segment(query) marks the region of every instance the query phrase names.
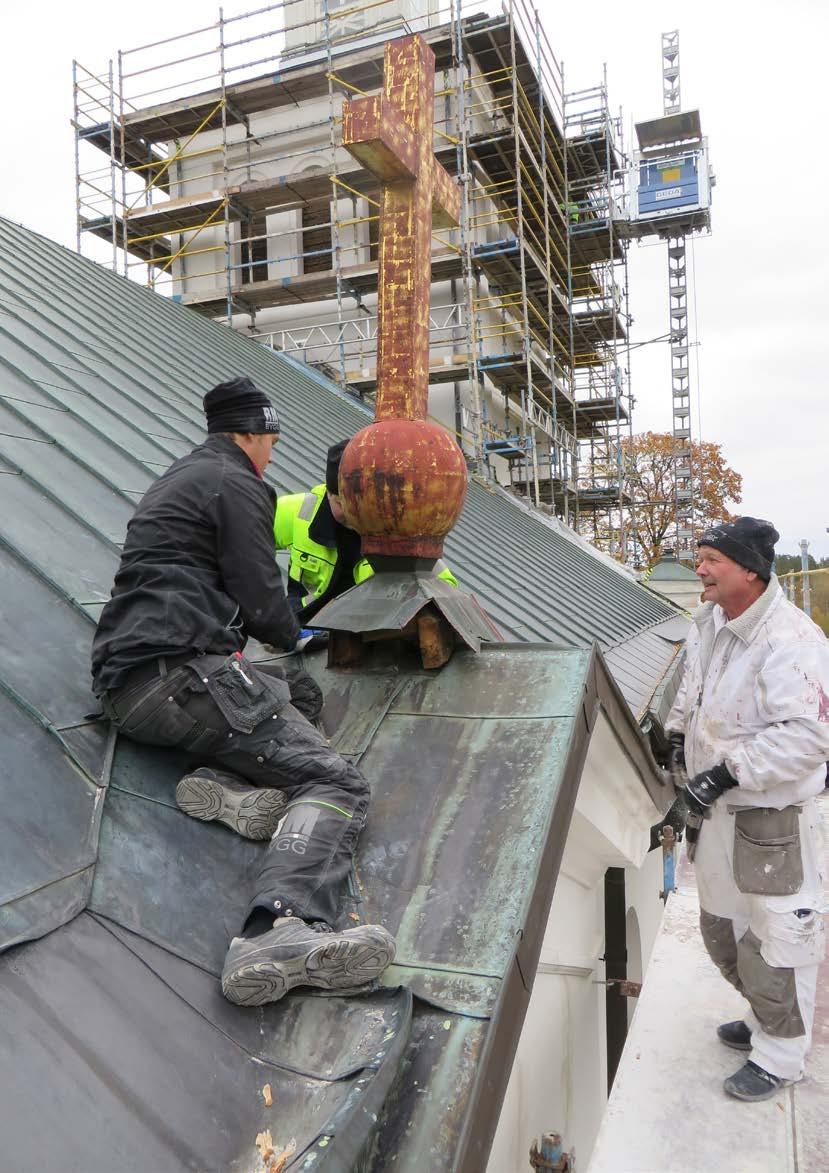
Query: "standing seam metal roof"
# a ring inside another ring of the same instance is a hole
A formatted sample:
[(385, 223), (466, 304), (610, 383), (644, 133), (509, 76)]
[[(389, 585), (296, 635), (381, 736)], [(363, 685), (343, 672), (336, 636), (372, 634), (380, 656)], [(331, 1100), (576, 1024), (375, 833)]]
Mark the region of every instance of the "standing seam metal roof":
[[(285, 422), (272, 482), (284, 492), (318, 481), (328, 445), (367, 422), (366, 410), (316, 374), (7, 222), (0, 221), (0, 732), (6, 753), (0, 780), (0, 857), (0, 1012), (4, 1017), (3, 1053), (16, 1072), (0, 1125), (14, 1167), (74, 1161), (86, 1169), (249, 1169), (256, 1134), (272, 1120), (300, 1142), (295, 1167), (342, 1173), (354, 1167), (419, 1169), (428, 1151), (436, 1168), (482, 1169), (536, 965), (590, 730), (601, 706), (657, 806), (666, 788), (592, 641), (607, 647), (629, 706), (640, 715), (676, 651), (675, 610), (580, 543), (499, 490), (472, 483), (464, 516), (447, 545), (448, 558), (505, 632), (525, 642), (456, 655), (442, 672), (335, 673), (322, 670), (334, 747), (366, 764), (374, 811), (359, 846), (352, 901), (394, 929), (400, 951), (388, 979), (405, 985), (357, 999), (317, 999), (300, 994), (254, 1015), (223, 1001), (216, 978), (228, 937), (237, 928), (260, 846), (188, 818), (174, 806), (174, 785), (186, 764), (178, 754), (123, 740), (90, 714), (89, 650), (94, 621), (109, 594), (128, 517), (154, 476), (203, 437), (202, 394), (215, 381), (245, 371), (271, 394)], [(94, 1102), (105, 1128), (89, 1130), (84, 1112)], [(271, 1114), (261, 1093), (265, 1078), (275, 1087)], [(54, 1106), (46, 1132), (40, 1127), (44, 1097)]]
[[(282, 438), (268, 477), (278, 492), (297, 491), (321, 480), (328, 445), (366, 425), (368, 410), (312, 370), (119, 277), (22, 227), (0, 220), (0, 456), (9, 472), (18, 471), (56, 514), (52, 532), (83, 527), (102, 549), (94, 562), (113, 566), (130, 508), (157, 474), (204, 437), (201, 396), (215, 381), (245, 372), (275, 399), (283, 424)], [(677, 613), (675, 609), (541, 516), (533, 514), (501, 490), (472, 481), (461, 521), (446, 542), (446, 557), (494, 618), (505, 637), (579, 648), (596, 641), (607, 650)], [(77, 601), (94, 615), (108, 595), (112, 574), (102, 574)], [(8, 539), (8, 510), (0, 521), (0, 538)], [(40, 442), (51, 446), (50, 459), (43, 459)]]

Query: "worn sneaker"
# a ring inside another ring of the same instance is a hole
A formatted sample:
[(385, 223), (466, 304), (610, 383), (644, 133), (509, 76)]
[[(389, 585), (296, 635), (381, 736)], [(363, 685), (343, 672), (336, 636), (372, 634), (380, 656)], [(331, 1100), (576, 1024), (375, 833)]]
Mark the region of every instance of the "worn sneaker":
[(751, 1030), (743, 1020), (737, 1020), (720, 1025), (717, 1029), (717, 1035), (721, 1042), (733, 1049), (745, 1051), (751, 1050)]
[(286, 810), (287, 799), (284, 793), (277, 789), (252, 786), (233, 774), (201, 766), (180, 780), (176, 789), (176, 800), (179, 808), (192, 817), (206, 821), (219, 821), (243, 837), (254, 840), (265, 840), (272, 836)]
[(343, 994), (355, 991), (374, 981), (393, 960), (395, 953), (395, 941), (383, 927), (365, 924), (340, 932), (321, 933), (296, 917), (285, 917), (276, 920), (272, 929), (252, 939), (235, 938), (231, 941), (222, 975), (222, 991), (228, 1000), (239, 1005), (254, 1006), (277, 1001), (295, 986), (310, 986)]
[(740, 1070), (725, 1080), (723, 1085), (725, 1092), (743, 1101), (761, 1101), (772, 1097), (780, 1090), (796, 1081), (786, 1079), (773, 1075), (749, 1060)]

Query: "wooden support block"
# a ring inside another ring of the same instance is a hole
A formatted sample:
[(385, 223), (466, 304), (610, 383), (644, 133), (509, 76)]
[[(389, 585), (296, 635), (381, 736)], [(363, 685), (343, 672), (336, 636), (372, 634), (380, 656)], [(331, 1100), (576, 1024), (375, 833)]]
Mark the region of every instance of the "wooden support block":
[(455, 644), (453, 631), (447, 622), (440, 616), (432, 611), (426, 610), (419, 615), (417, 620), (419, 645), (424, 668), (439, 668), (449, 660), (453, 652)]
[(363, 659), (363, 646), (362, 637), (358, 634), (341, 631), (332, 631), (329, 638), (328, 651), (328, 668), (336, 667), (340, 668), (357, 666)]
[(401, 629), (394, 629), (366, 632), (362, 634), (362, 639), (365, 644), (371, 643), (387, 641), (395, 639), (414, 639), (418, 637), (418, 632), (417, 619), (413, 619)]

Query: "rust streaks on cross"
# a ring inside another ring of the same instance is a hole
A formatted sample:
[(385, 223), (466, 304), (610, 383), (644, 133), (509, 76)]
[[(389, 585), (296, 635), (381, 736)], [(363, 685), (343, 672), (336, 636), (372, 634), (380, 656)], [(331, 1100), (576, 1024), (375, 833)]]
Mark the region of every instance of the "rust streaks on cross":
[(432, 226), (457, 227), (460, 214), (460, 194), (456, 185), (434, 155), (432, 147), (434, 112), (434, 55), (419, 35), (387, 42), (384, 57), (384, 88), (381, 94), (344, 103), (343, 146), (381, 181), (383, 189), (379, 233), (377, 397), (375, 419), (425, 419), (427, 414)]

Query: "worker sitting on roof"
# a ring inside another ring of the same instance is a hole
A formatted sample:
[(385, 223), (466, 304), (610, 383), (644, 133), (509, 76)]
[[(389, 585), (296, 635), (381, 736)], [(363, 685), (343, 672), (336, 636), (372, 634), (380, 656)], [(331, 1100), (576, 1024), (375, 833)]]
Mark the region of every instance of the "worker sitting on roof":
[[(304, 625), (327, 603), (351, 587), (368, 579), (374, 573), (368, 560), (361, 556), (361, 537), (346, 525), (339, 495), (339, 468), (343, 452), (349, 441), (344, 439), (328, 449), (325, 483), (314, 486), (310, 491), (279, 497), (275, 511), (274, 532), (277, 549), (290, 549), (288, 599), (300, 622)], [(455, 587), (459, 582), (441, 559), (436, 563), (435, 574)]]
[(223, 993), (232, 1003), (255, 1005), (278, 1000), (295, 985), (313, 985), (329, 991), (356, 987), (377, 978), (394, 956), (394, 941), (382, 926), (360, 925), (338, 933), (333, 928), (370, 797), (368, 784), (356, 766), (339, 756), (291, 701), (316, 690), (309, 676), (254, 665), (241, 654), (249, 636), (290, 651), (296, 644), (300, 629), (286, 600), (271, 541), (274, 495), (262, 478), (280, 429), (272, 402), (244, 376), (219, 384), (204, 397), (208, 440), (175, 463), (147, 490), (131, 520), (112, 594), (100, 617), (92, 652), (94, 690), (117, 729), (136, 741), (182, 749), (211, 763), (185, 774), (175, 791), (179, 807), (194, 818), (219, 821), (249, 839), (269, 839), (240, 936), (232, 940), (222, 974)]

